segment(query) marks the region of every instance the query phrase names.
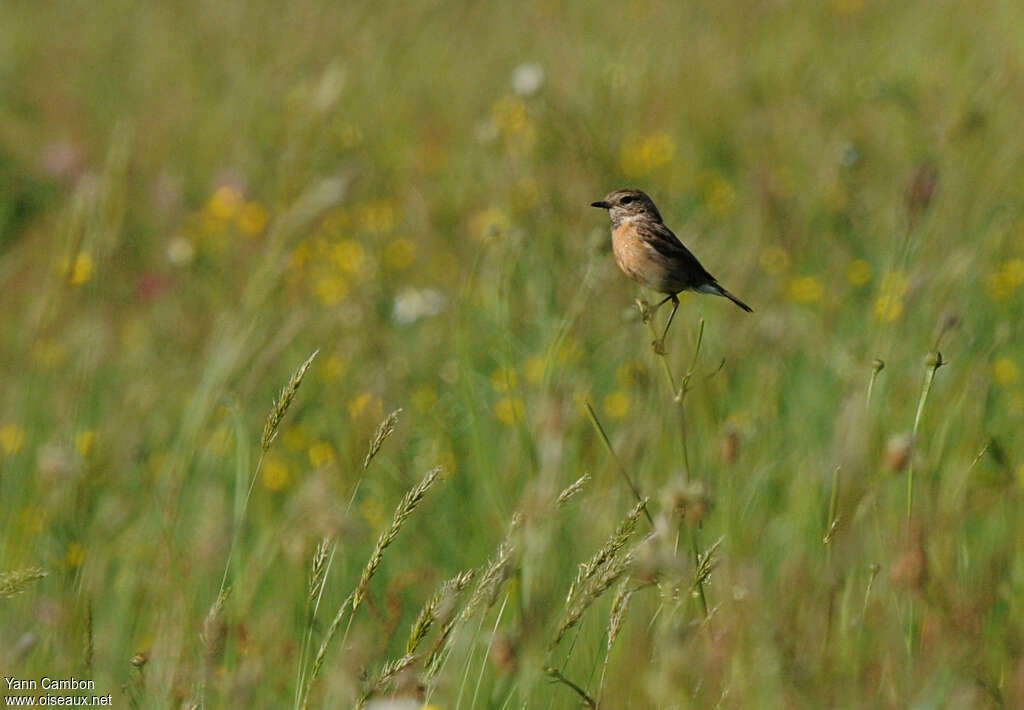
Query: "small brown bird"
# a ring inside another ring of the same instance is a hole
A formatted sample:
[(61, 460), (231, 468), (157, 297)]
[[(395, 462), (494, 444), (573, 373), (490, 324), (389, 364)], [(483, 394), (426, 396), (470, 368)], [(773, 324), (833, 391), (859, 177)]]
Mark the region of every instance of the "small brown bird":
[(717, 295), (727, 298), (747, 312), (752, 312), (751, 308), (721, 286), (713, 276), (705, 270), (698, 260), (663, 222), (660, 213), (648, 195), (637, 189), (619, 189), (608, 194), (603, 200), (592, 203), (593, 207), (607, 209), (611, 221), (613, 251), (617, 262), (623, 272), (646, 287), (667, 295), (655, 308), (669, 301), (674, 304), (660, 341), (655, 341), (656, 348), (662, 349), (668, 330), (679, 304), (677, 294), (688, 290)]

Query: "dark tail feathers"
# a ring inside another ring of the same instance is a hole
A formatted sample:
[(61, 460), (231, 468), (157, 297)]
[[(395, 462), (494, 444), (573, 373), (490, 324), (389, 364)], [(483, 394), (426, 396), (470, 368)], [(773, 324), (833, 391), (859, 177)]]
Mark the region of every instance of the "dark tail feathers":
[(730, 300), (746, 312), (753, 312), (753, 309), (747, 305), (738, 298), (714, 281), (697, 289), (703, 292), (721, 296)]

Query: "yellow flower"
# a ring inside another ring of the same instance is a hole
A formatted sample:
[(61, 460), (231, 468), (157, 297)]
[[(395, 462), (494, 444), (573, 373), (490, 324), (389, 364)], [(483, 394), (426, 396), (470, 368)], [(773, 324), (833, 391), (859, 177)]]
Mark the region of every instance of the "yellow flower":
[(348, 294), (348, 286), (344, 279), (339, 276), (330, 275), (321, 277), (317, 279), (314, 286), (316, 295), (323, 306), (334, 306), (344, 300)]
[(348, 406), (350, 417), (354, 419), (362, 413), (370, 402), (372, 398), (372, 394), (368, 392), (363, 392), (355, 397), (350, 401)]
[(1001, 269), (1006, 279), (1016, 288), (1024, 284), (1024, 259), (1020, 258), (1011, 258), (1001, 264)]
[(385, 265), (389, 268), (396, 270), (402, 270), (408, 268), (414, 261), (416, 254), (416, 243), (407, 238), (399, 238), (392, 241), (385, 247), (383, 260)]
[(901, 271), (892, 271), (883, 276), (874, 306), (875, 317), (884, 322), (892, 322), (896, 320), (902, 315), (904, 306), (903, 301), (908, 289), (908, 282), (906, 274)]
[(0, 428), (0, 447), (9, 455), (17, 454), (22, 448), (26, 439), (26, 434), (24, 430), (16, 425), (11, 424)]
[(612, 420), (619, 420), (625, 417), (629, 413), (631, 406), (629, 394), (622, 390), (615, 390), (605, 397), (603, 402), (604, 410)]
[(389, 200), (380, 200), (364, 204), (359, 210), (359, 219), (364, 229), (372, 233), (382, 233), (390, 231), (395, 227), (397, 220), (397, 208), (394, 202)]
[(519, 96), (510, 95), (500, 98), (491, 108), (491, 119), (504, 136), (513, 136), (526, 131), (529, 124), (526, 104)]
[(326, 382), (331, 383), (339, 381), (346, 371), (346, 362), (339, 354), (333, 354), (326, 359), (323, 369), (323, 375)]
[(645, 384), (648, 380), (648, 375), (646, 367), (640, 362), (633, 360), (625, 363), (617, 369), (616, 378), (619, 385), (623, 389)]
[(1012, 258), (1000, 264), (986, 279), (986, 290), (990, 298), (997, 301), (1006, 300), (1024, 283), (1024, 259), (1018, 258)]
[(310, 446), (310, 436), (306, 427), (300, 424), (296, 424), (285, 429), (282, 435), (282, 441), (287, 448), (294, 451), (300, 451)]
[(263, 205), (256, 201), (252, 201), (245, 204), (238, 216), (238, 223), (239, 227), (243, 233), (249, 236), (256, 236), (263, 232), (268, 222), (269, 218), (268, 212)]
[(363, 415), (372, 415), (379, 419), (383, 407), (383, 403), (380, 398), (375, 396), (369, 392), (364, 392), (355, 396), (348, 404), (348, 410), (351, 418), (355, 419)]
[(736, 202), (736, 191), (732, 184), (726, 179), (718, 174), (710, 179), (704, 192), (704, 201), (710, 212), (716, 215), (723, 216), (732, 212)]
[(83, 564), (85, 555), (85, 547), (80, 543), (76, 541), (69, 544), (66, 555), (66, 561), (69, 567), (74, 568), (78, 568)]
[(523, 371), (525, 380), (531, 384), (539, 384), (543, 379), (546, 367), (546, 359), (540, 356), (532, 356), (524, 362)]
[(848, 282), (852, 285), (859, 286), (866, 284), (871, 279), (872, 271), (870, 263), (863, 259), (855, 259), (848, 264), (846, 273)]
[(92, 276), (94, 263), (90, 254), (86, 252), (79, 252), (76, 256), (73, 264), (70, 269), (69, 278), (70, 284), (77, 286), (88, 282)]
[(382, 502), (378, 498), (371, 496), (367, 496), (359, 505), (360, 512), (365, 520), (369, 523), (372, 528), (380, 528), (385, 522), (386, 511)]
[(472, 235), (481, 239), (504, 234), (508, 231), (511, 225), (508, 215), (498, 207), (492, 207), (475, 213), (470, 220), (469, 227)]
[(412, 392), (411, 398), (413, 405), (417, 411), (424, 413), (429, 411), (438, 403), (438, 395), (435, 389), (429, 385), (421, 385)]
[(815, 303), (821, 300), (823, 293), (823, 287), (817, 278), (813, 276), (802, 276), (790, 280), (787, 286), (786, 296), (791, 300), (800, 303)]
[(364, 266), (366, 259), (366, 253), (364, 248), (360, 242), (352, 239), (347, 239), (334, 244), (331, 250), (331, 257), (336, 266), (343, 271), (352, 274), (360, 274)]
[(312, 466), (316, 468), (331, 464), (335, 461), (335, 452), (333, 447), (330, 443), (323, 441), (319, 441), (310, 446), (308, 453), (309, 460)]
[(763, 271), (770, 275), (779, 275), (788, 270), (790, 263), (790, 258), (788, 252), (780, 246), (769, 246), (762, 249), (760, 256), (760, 264)]
[(503, 393), (515, 389), (517, 385), (517, 374), (514, 368), (502, 366), (494, 370), (491, 375), (491, 381), (495, 391)]
[(625, 141), (620, 150), (620, 164), (624, 174), (629, 177), (640, 177), (648, 174), (655, 169), (668, 164), (672, 161), (675, 153), (675, 142), (669, 134), (664, 132), (659, 132), (651, 134), (631, 136)]
[(506, 396), (497, 401), (494, 407), (494, 414), (498, 421), (507, 426), (515, 424), (517, 420), (523, 416), (523, 403), (519, 398)]
[(995, 361), (992, 366), (993, 378), (998, 385), (1012, 385), (1019, 383), (1019, 371), (1017, 366), (1011, 358), (1007, 357), (1002, 357)]
[(226, 185), (217, 189), (211, 197), (206, 206), (206, 212), (213, 217), (223, 220), (228, 219), (235, 215), (242, 203), (242, 193), (240, 189), (234, 186)]
[(291, 478), (291, 473), (288, 465), (283, 458), (270, 452), (265, 459), (263, 464), (262, 481), (265, 487), (272, 491), (279, 491), (284, 489), (290, 484)]
[(87, 457), (92, 450), (95, 439), (95, 432), (92, 430), (84, 430), (77, 433), (74, 438), (74, 444), (79, 453), (83, 457)]

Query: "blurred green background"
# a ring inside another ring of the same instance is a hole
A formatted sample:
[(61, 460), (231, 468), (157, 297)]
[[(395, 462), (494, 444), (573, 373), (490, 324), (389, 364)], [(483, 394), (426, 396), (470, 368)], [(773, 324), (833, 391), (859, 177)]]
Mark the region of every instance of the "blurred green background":
[[(313, 635), (318, 644), (404, 492), (435, 464), (446, 470), (389, 548), (343, 643), (333, 641), (310, 707), (350, 707), (382, 665), (404, 653), (410, 623), (444, 578), (487, 563), (519, 511), (516, 552), (488, 613), (455, 628), (452, 656), (440, 674), (427, 679), (417, 663), (381, 690), (441, 708), (579, 707), (580, 694), (540, 674), (551, 664), (603, 707), (1019, 707), (1024, 705), (1024, 572), (1021, 307), (1024, 299), (1023, 5), (1012, 2), (596, 2), (540, 0), (501, 7), (474, 2), (107, 2), (89, 4), (5, 2), (0, 16), (0, 573), (41, 567), (48, 575), (0, 601), (0, 668), (5, 676), (91, 678), (122, 707), (282, 707), (294, 702), (306, 629), (309, 563), (322, 537), (336, 545)], [(646, 294), (615, 268), (605, 214), (586, 205), (625, 185), (648, 190), (671, 226), (724, 285), (756, 309), (748, 316), (723, 299), (685, 297), (667, 344), (676, 384), (693, 360), (700, 317), (706, 329), (686, 398), (685, 461), (678, 408), (633, 300)], [(638, 551), (660, 583), (637, 591), (606, 661), (606, 632), (614, 589), (598, 599), (552, 657), (546, 651), (578, 564), (597, 551), (634, 502), (584, 407), (591, 402), (620, 460), (650, 502), (659, 535)], [(248, 509), (239, 508), (259, 456), (262, 424), (289, 375), (317, 348), (318, 354), (257, 474)], [(695, 558), (720, 539), (703, 606), (690, 590)], [(379, 421), (402, 407), (397, 430), (364, 473), (362, 462)], [(911, 437), (932, 350), (944, 356)], [(558, 511), (553, 497), (587, 471), (593, 478)], [(205, 625), (227, 568), (232, 597)], [(907, 518), (907, 476), (915, 474), (913, 513)], [(867, 397), (875, 358), (885, 363)]]

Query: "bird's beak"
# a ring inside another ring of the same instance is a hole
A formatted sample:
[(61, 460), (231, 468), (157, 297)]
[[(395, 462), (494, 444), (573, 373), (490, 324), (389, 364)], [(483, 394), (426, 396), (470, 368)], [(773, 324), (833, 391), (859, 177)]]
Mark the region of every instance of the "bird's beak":
[(592, 208), (593, 207), (606, 209), (610, 209), (611, 204), (605, 201), (598, 201), (591, 203)]

